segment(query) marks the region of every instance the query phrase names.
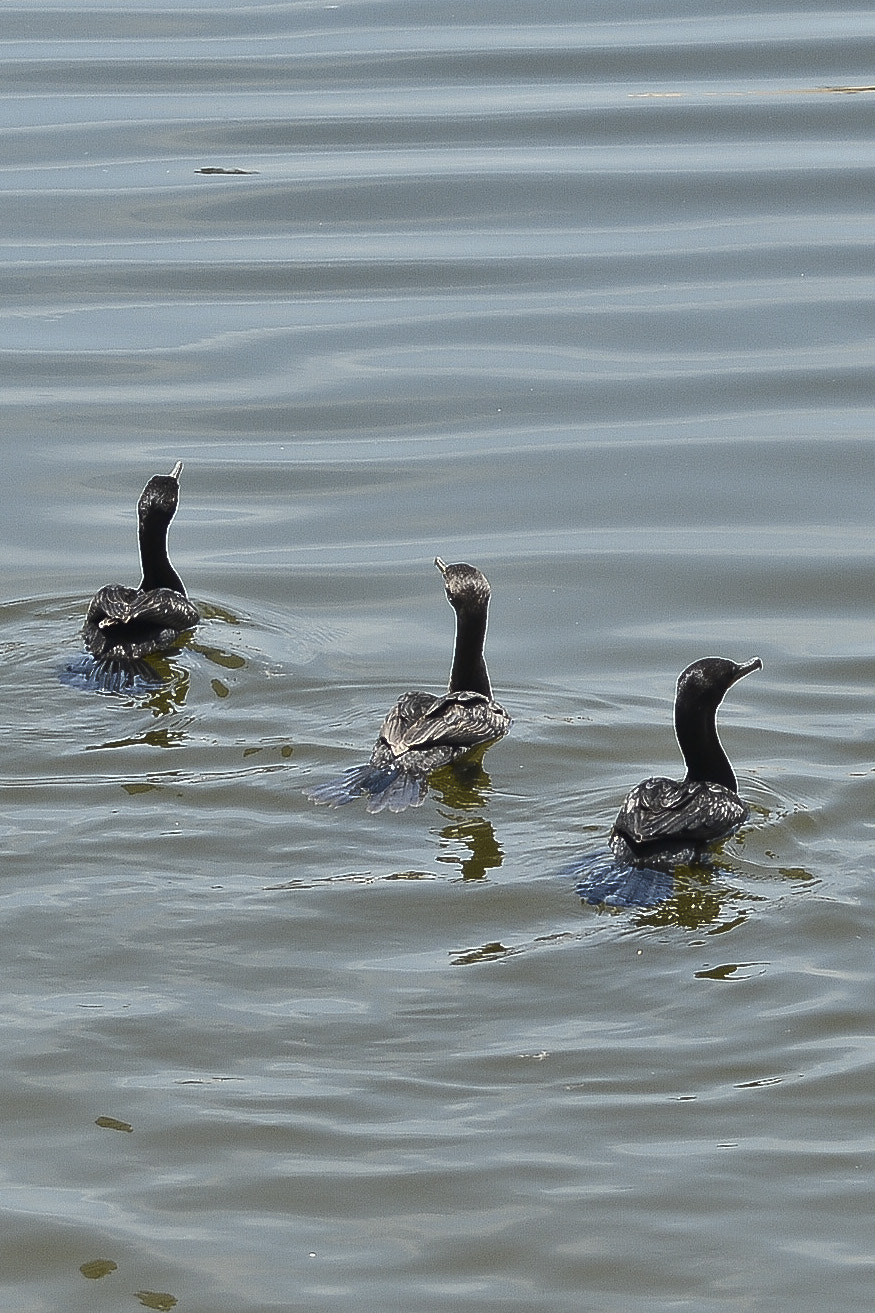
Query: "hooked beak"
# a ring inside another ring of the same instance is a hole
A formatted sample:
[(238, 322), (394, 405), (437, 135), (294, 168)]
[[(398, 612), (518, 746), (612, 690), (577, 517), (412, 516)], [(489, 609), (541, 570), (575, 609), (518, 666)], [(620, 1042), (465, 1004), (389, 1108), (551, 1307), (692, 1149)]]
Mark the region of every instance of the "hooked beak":
[(737, 672), (733, 680), (733, 684), (745, 676), (754, 671), (763, 669), (761, 658), (755, 657), (744, 663), (739, 664)]

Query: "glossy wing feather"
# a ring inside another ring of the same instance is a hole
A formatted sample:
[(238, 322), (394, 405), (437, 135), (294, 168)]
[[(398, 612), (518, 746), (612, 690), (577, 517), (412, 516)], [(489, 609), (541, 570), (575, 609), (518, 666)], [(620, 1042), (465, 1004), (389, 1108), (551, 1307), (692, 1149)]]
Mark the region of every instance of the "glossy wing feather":
[(104, 622), (125, 623), (129, 615), (131, 605), (138, 594), (136, 589), (120, 585), (107, 585), (99, 590), (89, 604), (85, 623), (105, 627)]
[(415, 749), (426, 749), (434, 747), (471, 748), (494, 741), (506, 734), (512, 722), (506, 711), (497, 703), (481, 694), (466, 692), (457, 692), (432, 701), (432, 706), (424, 707), (419, 717), (409, 722), (400, 736), (390, 744), (397, 755)]
[(729, 833), (745, 819), (748, 808), (737, 795), (721, 785), (702, 781), (689, 783), (660, 778), (652, 778), (642, 782), (626, 796), (613, 828), (637, 846), (662, 840), (683, 841), (706, 844)]
[(137, 626), (152, 625), (163, 630), (181, 631), (195, 626), (200, 619), (198, 611), (185, 595), (170, 589), (162, 588), (141, 592), (110, 585), (99, 594), (89, 609), (89, 620), (99, 600), (102, 614), (97, 621), (100, 628), (108, 628), (117, 624)]
[(380, 730), (378, 743), (383, 742), (392, 749), (393, 755), (397, 753), (397, 745), (401, 743), (410, 730), (439, 703), (440, 699), (431, 694), (417, 691), (411, 691), (402, 695), (386, 716)]

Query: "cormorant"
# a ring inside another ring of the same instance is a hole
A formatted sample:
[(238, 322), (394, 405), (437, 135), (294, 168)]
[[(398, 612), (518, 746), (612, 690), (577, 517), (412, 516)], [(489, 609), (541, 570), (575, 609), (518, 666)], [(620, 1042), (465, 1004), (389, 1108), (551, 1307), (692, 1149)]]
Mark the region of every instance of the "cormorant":
[(397, 812), (424, 802), (430, 773), (506, 735), (513, 721), (503, 707), (494, 700), (484, 655), (490, 587), (482, 572), (469, 564), (447, 564), (437, 556), (434, 561), (444, 580), (448, 600), (456, 615), (455, 647), (447, 694), (440, 696), (418, 691), (404, 693), (386, 717), (368, 763), (348, 770), (339, 778), (306, 791), (309, 798), (317, 803), (338, 807), (360, 796), (368, 796), (367, 810), (374, 813), (387, 809)]
[(179, 495), (179, 478), (183, 465), (179, 461), (168, 476), (154, 476), (148, 481), (138, 501), (138, 532), (142, 579), (137, 589), (115, 584), (101, 588), (89, 605), (82, 633), (87, 648), (94, 658), (95, 669), (86, 682), (105, 691), (114, 691), (131, 685), (139, 674), (155, 677), (142, 660), (151, 654), (168, 650), (199, 623), (199, 613), (187, 597), (183, 583), (170, 562), (167, 547), (168, 528), (177, 508)]
[(594, 857), (577, 869), (577, 874), (588, 873), (575, 890), (588, 902), (612, 902), (622, 905), (648, 905), (671, 895), (673, 868), (700, 860), (708, 846), (728, 836), (747, 818), (749, 807), (738, 795), (737, 779), (717, 734), (716, 715), (722, 699), (731, 686), (748, 674), (763, 667), (759, 657), (740, 664), (727, 659), (710, 657), (693, 662), (678, 678), (674, 711), (675, 734), (687, 768), (684, 779), (648, 778), (631, 790), (622, 803), (608, 840), (614, 861)]

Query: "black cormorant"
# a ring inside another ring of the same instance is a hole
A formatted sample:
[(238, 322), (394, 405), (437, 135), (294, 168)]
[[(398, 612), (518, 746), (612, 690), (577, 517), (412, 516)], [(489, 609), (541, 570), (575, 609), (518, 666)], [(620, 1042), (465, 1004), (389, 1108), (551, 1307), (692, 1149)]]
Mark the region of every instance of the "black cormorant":
[(418, 691), (405, 693), (387, 715), (368, 763), (346, 771), (340, 778), (307, 790), (307, 796), (315, 802), (337, 807), (365, 795), (370, 813), (387, 809), (397, 812), (422, 803), (427, 793), (429, 774), (504, 736), (512, 724), (509, 714), (493, 698), (484, 655), (490, 587), (481, 571), (465, 563), (448, 564), (437, 556), (434, 563), (443, 576), (448, 600), (456, 615), (455, 647), (447, 694), (440, 696)]
[(701, 860), (708, 846), (728, 836), (744, 822), (750, 809), (738, 795), (737, 779), (717, 734), (716, 711), (729, 688), (746, 675), (763, 667), (759, 657), (743, 663), (712, 657), (695, 661), (678, 677), (674, 711), (675, 732), (687, 769), (682, 781), (660, 777), (648, 778), (631, 790), (622, 803), (608, 840), (614, 858), (590, 857), (576, 869), (577, 876), (587, 874), (576, 890), (586, 902), (612, 902), (621, 905), (647, 905), (671, 896), (673, 868)]
[(85, 644), (96, 662), (92, 685), (108, 690), (129, 686), (142, 668), (143, 657), (170, 649), (200, 621), (199, 613), (187, 597), (183, 583), (170, 562), (167, 547), (168, 528), (177, 508), (182, 462), (178, 462), (168, 476), (154, 476), (148, 481), (138, 501), (138, 532), (142, 579), (137, 588), (113, 584), (101, 588), (90, 603), (82, 632)]

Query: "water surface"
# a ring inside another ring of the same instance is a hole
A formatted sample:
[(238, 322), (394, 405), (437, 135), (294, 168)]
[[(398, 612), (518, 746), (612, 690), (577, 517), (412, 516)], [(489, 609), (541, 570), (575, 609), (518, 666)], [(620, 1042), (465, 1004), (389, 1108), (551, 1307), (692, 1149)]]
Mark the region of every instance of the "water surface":
[[(0, 1088), (6, 1143), (0, 1273), (9, 1306), (32, 1313), (176, 1306), (187, 1311), (321, 1309), (786, 1310), (869, 1309), (873, 1276), (872, 805), (872, 223), (872, 14), (802, 5), (567, 4), (398, 5), (13, 5), (0, 33), (3, 506), (3, 1073)], [(625, 789), (647, 774), (678, 771), (670, 708), (677, 672), (707, 653), (765, 663), (727, 697), (720, 724), (752, 815), (712, 875), (687, 873), (661, 907), (619, 913), (582, 906), (562, 867), (603, 840)], [(453, 632), (433, 556), (480, 565), (494, 587), (487, 655), (497, 694), (517, 723), (474, 775), (439, 777), (422, 809), (396, 817), (312, 808), (302, 789), (365, 758), (384, 712), (404, 688), (444, 686)], [(60, 684), (90, 595), (105, 581), (137, 583), (134, 504), (145, 481), (185, 462), (172, 557), (206, 619), (151, 695), (95, 698)]]

